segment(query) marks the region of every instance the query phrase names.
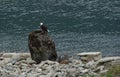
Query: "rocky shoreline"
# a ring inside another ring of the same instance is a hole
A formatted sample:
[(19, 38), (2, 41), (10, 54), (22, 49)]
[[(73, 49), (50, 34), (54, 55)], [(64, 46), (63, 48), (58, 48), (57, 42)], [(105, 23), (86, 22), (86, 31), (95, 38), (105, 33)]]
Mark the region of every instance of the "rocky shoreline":
[(36, 64), (36, 62), (31, 59), (30, 54), (31, 53), (0, 53), (0, 77), (92, 77), (94, 74), (94, 77), (101, 77), (101, 74), (105, 74), (108, 70), (110, 66), (115, 65), (120, 65), (120, 58), (119, 56), (113, 57), (104, 57), (103, 59), (101, 52), (87, 52), (83, 53), (78, 53), (76, 56), (80, 57), (80, 59), (76, 59), (72, 57), (69, 58), (65, 60), (64, 59), (62, 63), (57, 62), (59, 61), (53, 61), (47, 60), (40, 62), (42, 63)]

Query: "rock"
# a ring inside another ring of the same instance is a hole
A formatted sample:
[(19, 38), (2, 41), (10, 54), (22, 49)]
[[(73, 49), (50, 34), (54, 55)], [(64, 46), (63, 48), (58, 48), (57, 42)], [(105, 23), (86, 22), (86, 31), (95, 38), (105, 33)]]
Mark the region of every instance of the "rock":
[(5, 58), (12, 58), (18, 55), (17, 53), (4, 53), (3, 56)]
[(65, 69), (64, 70), (60, 70), (55, 72), (53, 75), (53, 77), (66, 77), (67, 75), (67, 73)]
[(13, 73), (13, 72), (5, 69), (1, 69), (0, 67), (0, 77), (18, 77), (18, 75)]
[[(5, 57), (3, 61), (5, 62), (3, 63), (12, 63), (13, 65), (19, 61), (20, 63), (21, 59), (23, 61), (27, 59), (28, 58), (28, 54), (27, 56), (25, 52), (25, 54), (21, 53), (23, 54), (19, 53), (18, 54), (14, 53), (8, 54), (7, 52), (7, 57), (5, 54), (4, 57)], [(9, 62), (6, 62), (7, 61)]]
[(26, 60), (28, 64), (36, 64), (36, 62), (30, 58), (27, 58)]
[(29, 34), (29, 39), (28, 44), (31, 55), (31, 58), (37, 62), (37, 63), (41, 63), (39, 62), (46, 60), (50, 60), (55, 61), (57, 59), (57, 55), (55, 47), (55, 43), (53, 41), (46, 33), (44, 34), (40, 31), (34, 31)]
[(30, 73), (25, 77), (44, 77), (40, 75), (41, 74), (35, 73)]
[(4, 77), (18, 77), (18, 75), (14, 74), (9, 74)]
[(77, 77), (77, 72), (75, 68), (71, 68), (73, 69), (67, 69), (67, 76), (65, 77)]
[(0, 57), (2, 57), (4, 53), (4, 51), (2, 52), (0, 52)]
[(101, 72), (100, 70), (100, 74), (104, 74), (109, 71), (107, 70), (102, 70)]
[(68, 64), (69, 63), (69, 59), (68, 55), (62, 55), (64, 56), (59, 56), (58, 58), (58, 62), (61, 64)]
[[(59, 63), (57, 62), (55, 62), (48, 60), (44, 61), (42, 61), (39, 65), (40, 68), (45, 69), (51, 68), (54, 67), (59, 66)], [(49, 66), (49, 67), (48, 68), (48, 66)]]
[(57, 62), (55, 62), (48, 60), (44, 61), (42, 61), (40, 65), (43, 64), (53, 65), (57, 65), (55, 64), (59, 65), (59, 63)]
[(29, 53), (4, 53), (3, 56), (5, 58), (11, 58), (16, 59), (17, 58), (21, 59), (25, 59), (31, 56), (30, 55)]
[(18, 77), (27, 77), (27, 74), (25, 73), (20, 73), (22, 74)]
[(39, 68), (36, 68), (36, 71), (39, 73), (43, 70)]
[(114, 65), (120, 65), (120, 60), (114, 60), (116, 61), (112, 61), (109, 63), (113, 66)]
[(113, 61), (120, 60), (120, 57), (106, 57), (104, 58), (103, 58), (97, 61), (97, 65), (102, 65), (109, 62)]
[(89, 69), (83, 69), (85, 70), (81, 70), (81, 73), (82, 75), (88, 73), (89, 71)]
[(80, 58), (83, 62), (87, 62), (92, 60), (96, 61), (102, 58), (102, 56), (101, 52), (82, 52), (84, 53), (80, 53), (76, 54), (81, 57)]
[(28, 53), (4, 53), (3, 56), (5, 58), (10, 58), (16, 56), (25, 56), (29, 57), (31, 55)]
[(94, 72), (99, 72), (104, 70), (104, 66), (98, 66), (100, 67), (96, 67), (94, 70)]
[(4, 58), (3, 62), (4, 64), (4, 65), (12, 61), (12, 59), (8, 58)]
[(3, 57), (0, 57), (0, 61), (4, 59)]
[(96, 67), (96, 64), (93, 59), (92, 61), (90, 61), (87, 63), (85, 65), (86, 68), (91, 68), (91, 69)]

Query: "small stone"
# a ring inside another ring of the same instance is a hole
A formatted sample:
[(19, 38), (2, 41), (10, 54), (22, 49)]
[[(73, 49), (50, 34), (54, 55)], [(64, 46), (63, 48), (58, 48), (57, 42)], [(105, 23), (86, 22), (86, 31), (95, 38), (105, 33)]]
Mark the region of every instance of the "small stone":
[(10, 58), (4, 58), (3, 63), (6, 64), (12, 61), (12, 59)]
[(10, 74), (5, 77), (18, 77), (18, 75), (16, 74)]
[(77, 70), (74, 68), (70, 69), (67, 69), (67, 76), (65, 77), (76, 77), (77, 75)]
[(36, 67), (36, 72), (40, 73), (42, 70), (43, 69), (37, 68)]
[(103, 70), (99, 73), (102, 74), (104, 74), (109, 71), (107, 70)]
[(72, 59), (72, 63), (76, 64), (80, 64), (81, 66), (82, 62), (81, 60)]
[(59, 65), (59, 63), (57, 62), (52, 61), (48, 60), (44, 61), (43, 60), (40, 64), (40, 66), (45, 65), (43, 64), (52, 65)]
[(94, 72), (99, 72), (104, 70), (104, 66), (100, 66), (95, 69), (94, 68)]
[(116, 61), (111, 61), (111, 63), (109, 63), (113, 66), (114, 65), (120, 65), (120, 60), (114, 60)]
[(27, 77), (35, 77), (33, 73), (27, 73)]
[(22, 74), (18, 77), (27, 77), (26, 73), (20, 73)]
[(4, 57), (0, 57), (0, 61), (5, 59), (4, 58)]
[(2, 57), (4, 53), (4, 51), (2, 52), (0, 52), (0, 57)]
[(68, 55), (63, 55), (58, 57), (58, 62), (61, 64), (68, 64), (69, 63), (69, 59)]
[(84, 68), (82, 67), (77, 68), (80, 70), (84, 70)]
[(80, 71), (82, 72), (80, 73), (85, 74), (89, 72), (89, 69), (85, 69)]
[(36, 62), (30, 58), (27, 58), (26, 62), (29, 64), (36, 64)]
[(96, 66), (94, 60), (91, 60), (93, 61), (88, 61), (90, 62), (86, 63), (85, 67), (88, 68), (95, 68)]

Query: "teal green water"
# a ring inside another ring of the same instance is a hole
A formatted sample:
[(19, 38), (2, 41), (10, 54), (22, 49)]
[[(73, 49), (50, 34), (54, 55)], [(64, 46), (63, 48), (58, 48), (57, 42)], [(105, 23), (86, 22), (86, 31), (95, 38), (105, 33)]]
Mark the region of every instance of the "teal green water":
[(39, 29), (39, 23), (42, 22), (46, 24), (50, 31), (50, 33), (49, 33), (54, 40), (56, 45), (56, 49), (58, 53), (75, 54), (79, 52), (88, 51), (86, 52), (95, 51), (101, 51), (105, 56), (116, 55), (120, 56), (120, 1), (118, 0), (67, 0), (0, 0), (0, 51), (13, 52), (29, 52), (28, 45), (28, 35), (31, 31)]

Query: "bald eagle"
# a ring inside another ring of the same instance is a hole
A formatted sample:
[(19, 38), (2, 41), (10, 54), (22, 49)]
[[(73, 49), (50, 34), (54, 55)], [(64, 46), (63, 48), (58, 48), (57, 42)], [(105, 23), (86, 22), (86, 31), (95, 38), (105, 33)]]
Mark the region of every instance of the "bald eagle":
[(48, 28), (44, 25), (42, 24), (44, 23), (40, 23), (40, 27), (43, 32), (49, 32)]

